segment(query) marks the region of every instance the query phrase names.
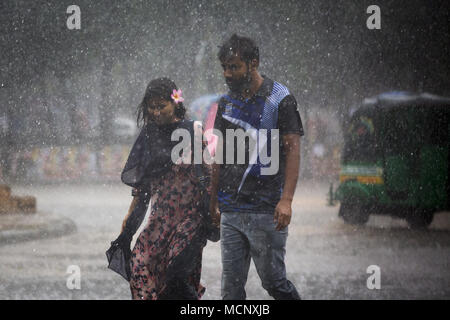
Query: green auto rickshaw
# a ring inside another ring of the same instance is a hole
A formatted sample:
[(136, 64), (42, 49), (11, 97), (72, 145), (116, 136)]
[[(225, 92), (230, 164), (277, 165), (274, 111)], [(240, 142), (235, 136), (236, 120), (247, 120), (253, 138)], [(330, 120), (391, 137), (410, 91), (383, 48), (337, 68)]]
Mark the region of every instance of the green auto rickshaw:
[(406, 219), (411, 228), (425, 228), (431, 223), (435, 212), (450, 210), (450, 160), (449, 145), (450, 129), (449, 125), (450, 111), (450, 99), (429, 94), (416, 94), (396, 92), (382, 94), (365, 100), (360, 108), (352, 114), (344, 131), (344, 146), (342, 154), (338, 188), (332, 197), (340, 202), (339, 216), (347, 223), (356, 224), (363, 224), (368, 221), (370, 214), (385, 214)]

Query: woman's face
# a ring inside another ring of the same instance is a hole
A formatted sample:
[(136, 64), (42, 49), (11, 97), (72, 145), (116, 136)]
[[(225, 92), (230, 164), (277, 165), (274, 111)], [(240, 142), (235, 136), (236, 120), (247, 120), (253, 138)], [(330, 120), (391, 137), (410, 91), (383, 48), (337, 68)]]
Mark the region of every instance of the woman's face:
[(150, 120), (154, 121), (158, 125), (162, 125), (172, 123), (178, 120), (175, 114), (175, 106), (174, 102), (161, 99), (151, 99), (148, 104), (148, 111)]

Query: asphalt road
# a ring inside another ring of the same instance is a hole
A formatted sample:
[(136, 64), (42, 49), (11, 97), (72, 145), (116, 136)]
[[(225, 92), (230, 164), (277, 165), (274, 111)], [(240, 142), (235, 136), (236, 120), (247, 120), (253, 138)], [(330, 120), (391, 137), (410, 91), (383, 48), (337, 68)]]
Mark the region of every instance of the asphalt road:
[[(338, 206), (330, 207), (326, 205), (327, 183), (299, 182), (293, 206), (293, 217), (289, 230), (286, 261), (288, 277), (297, 287), (303, 299), (450, 299), (450, 213), (438, 213), (429, 229), (422, 231), (410, 230), (405, 221), (382, 216), (372, 216), (366, 226), (358, 227), (347, 225), (337, 216)], [(109, 185), (94, 184), (88, 185), (13, 186), (14, 193), (37, 196), (39, 211), (52, 213), (72, 219), (76, 224), (78, 232), (57, 238), (28, 241), (0, 247), (0, 299), (130, 299), (128, 284), (119, 276), (106, 268), (105, 252), (111, 241), (117, 237), (121, 223), (131, 199), (128, 187), (117, 184)], [(209, 243), (204, 251), (203, 261), (202, 284), (207, 288), (204, 299), (220, 299), (220, 243)], [(260, 281), (252, 263), (246, 288), (248, 299), (271, 299), (261, 286)], [(80, 280), (78, 290), (71, 274), (67, 270), (79, 270)], [(378, 288), (368, 289), (368, 283), (374, 285), (379, 284)], [(374, 268), (380, 272), (367, 272)], [(379, 283), (373, 279), (378, 275)]]

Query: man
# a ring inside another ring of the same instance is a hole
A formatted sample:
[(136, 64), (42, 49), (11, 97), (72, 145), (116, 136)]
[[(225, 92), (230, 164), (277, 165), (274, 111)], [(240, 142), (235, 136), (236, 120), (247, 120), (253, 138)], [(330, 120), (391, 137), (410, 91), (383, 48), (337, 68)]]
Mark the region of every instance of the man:
[[(272, 160), (280, 168), (274, 173), (264, 175), (263, 170), (268, 165), (262, 163), (259, 153), (256, 162), (250, 162), (253, 154), (249, 143), (245, 143), (247, 154), (244, 165), (237, 161), (236, 149), (233, 163), (227, 160), (223, 164), (217, 163), (213, 164), (211, 184), (212, 192), (210, 210), (217, 220), (220, 208), (221, 244), (223, 270), (222, 279), (222, 299), (241, 300), (246, 299), (245, 286), (251, 259), (253, 259), (263, 286), (274, 299), (301, 299), (294, 285), (286, 279), (285, 256), (285, 248), (292, 211), (292, 202), (298, 177), (300, 160), (300, 138), (303, 134), (302, 124), (295, 99), (284, 86), (259, 73), (259, 49), (251, 39), (234, 35), (219, 49), (218, 57), (223, 68), (224, 76), (230, 91), (220, 99), (214, 127), (226, 138), (226, 131), (240, 129), (248, 132), (255, 130), (262, 134), (257, 137), (258, 143), (266, 144), (267, 150), (277, 148), (279, 152), (271, 152)], [(223, 154), (230, 152), (230, 141), (225, 141)]]

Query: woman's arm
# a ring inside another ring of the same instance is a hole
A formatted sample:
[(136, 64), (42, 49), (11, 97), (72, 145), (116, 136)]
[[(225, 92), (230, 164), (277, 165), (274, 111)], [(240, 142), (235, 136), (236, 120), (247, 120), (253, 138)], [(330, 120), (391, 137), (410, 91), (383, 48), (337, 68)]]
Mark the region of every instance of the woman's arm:
[(124, 229), (129, 216), (130, 216), (131, 212), (132, 213), (138, 202), (138, 195), (135, 195), (130, 205), (128, 212), (123, 221), (121, 231), (122, 233)]
[(218, 205), (218, 188), (219, 182), (220, 168), (220, 164), (213, 163), (212, 165), (211, 182), (210, 189), (211, 187), (210, 213), (214, 223), (217, 225), (221, 224), (220, 223), (220, 213)]

